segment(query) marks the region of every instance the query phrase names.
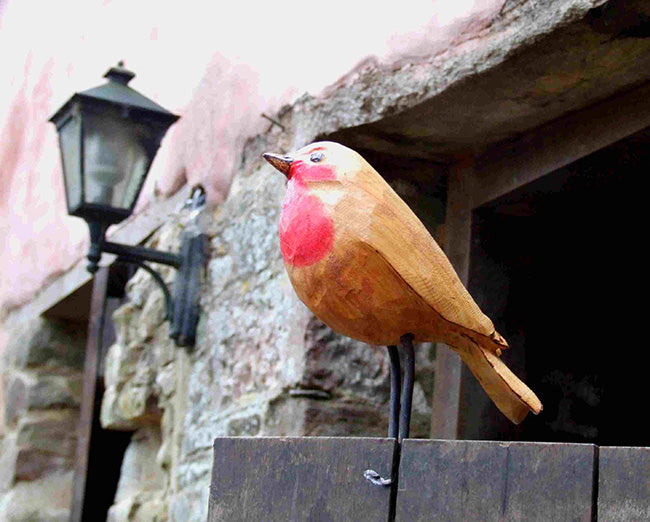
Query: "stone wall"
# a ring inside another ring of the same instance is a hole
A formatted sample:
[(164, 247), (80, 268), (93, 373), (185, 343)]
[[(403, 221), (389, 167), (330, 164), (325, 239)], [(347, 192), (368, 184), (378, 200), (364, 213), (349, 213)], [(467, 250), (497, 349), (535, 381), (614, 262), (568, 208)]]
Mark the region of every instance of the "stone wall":
[[(163, 296), (146, 273), (139, 270), (127, 285), (128, 302), (114, 313), (117, 341), (109, 350), (105, 365), (106, 392), (102, 404), (102, 424), (109, 429), (136, 430), (123, 464), (118, 492), (109, 520), (205, 520), (212, 462), (212, 443), (215, 436), (266, 436), (289, 435), (324, 436), (386, 436), (388, 418), (389, 366), (385, 347), (373, 347), (339, 336), (313, 316), (296, 297), (284, 269), (278, 248), (277, 225), (285, 184), (284, 178), (259, 160), (259, 144), (251, 143), (245, 156), (241, 173), (236, 177), (227, 200), (217, 208), (206, 210), (203, 218), (210, 241), (210, 254), (202, 296), (202, 314), (194, 350), (177, 349), (167, 337), (168, 325), (163, 319)], [(416, 436), (428, 436), (433, 385), (433, 347), (425, 344), (417, 349), (418, 380), (415, 386), (413, 432)], [(183, 215), (174, 217), (150, 242), (159, 249), (176, 249), (184, 219)], [(408, 185), (398, 184), (407, 193)]]
[(68, 521), (72, 497), (73, 470), (76, 447), (76, 434), (81, 396), (83, 359), (86, 336), (86, 325), (40, 318), (14, 328), (1, 365), (0, 381), (5, 399), (0, 438), (0, 521)]

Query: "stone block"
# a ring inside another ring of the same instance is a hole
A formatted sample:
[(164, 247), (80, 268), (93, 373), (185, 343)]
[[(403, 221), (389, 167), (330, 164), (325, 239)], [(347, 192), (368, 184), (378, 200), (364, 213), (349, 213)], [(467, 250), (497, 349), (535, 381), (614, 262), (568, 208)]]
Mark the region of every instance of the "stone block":
[(14, 479), (18, 481), (31, 481), (55, 472), (61, 472), (72, 468), (76, 447), (76, 431), (78, 419), (77, 411), (67, 410), (53, 410), (48, 412), (31, 413), (21, 418), (16, 429), (14, 447), (13, 471)]
[(21, 376), (11, 375), (6, 380), (7, 383), (5, 393), (6, 400), (4, 406), (4, 426), (12, 426), (27, 410), (29, 401), (28, 394), (28, 390), (24, 380)]
[[(382, 419), (377, 418), (376, 413), (371, 412), (370, 417), (381, 423), (388, 411), (390, 370), (386, 347), (382, 346), (373, 346), (347, 338), (336, 333), (318, 319), (313, 316), (307, 323), (305, 334), (305, 364), (300, 386), (307, 389), (321, 390), (326, 392), (336, 399), (346, 403), (366, 405), (369, 409), (381, 414)], [(430, 432), (431, 406), (433, 387), (433, 366), (434, 354), (430, 343), (416, 345), (416, 381), (414, 389), (411, 431), (412, 437), (427, 437)], [(371, 426), (367, 433), (355, 431), (358, 436), (377, 436), (385, 434), (377, 431)], [(327, 435), (342, 435), (346, 433), (338, 431)], [(362, 424), (369, 424), (362, 419)], [(312, 433), (322, 435), (327, 433)]]
[(76, 444), (76, 432), (79, 418), (77, 410), (67, 410), (63, 409), (40, 412), (33, 412), (21, 418), (16, 429), (17, 444), (21, 448), (41, 451), (71, 459), (75, 454)]
[(142, 340), (138, 332), (139, 326), (139, 320), (141, 309), (132, 302), (128, 302), (121, 306), (114, 312), (112, 317), (115, 329), (116, 339), (116, 343), (124, 346), (128, 346), (134, 344), (141, 344)]
[(171, 363), (163, 366), (159, 369), (156, 375), (156, 385), (159, 389), (162, 398), (167, 399), (171, 398), (176, 391), (177, 379), (175, 364)]
[(106, 388), (102, 400), (100, 415), (102, 426), (107, 429), (126, 430), (134, 430), (140, 427), (158, 424), (162, 413), (158, 404), (160, 387), (156, 382), (156, 367), (152, 350), (146, 350), (136, 344), (124, 345), (118, 342), (114, 344), (109, 348), (105, 361), (105, 382)]
[(305, 333), (305, 369), (301, 381), (302, 387), (321, 389), (325, 391), (352, 394), (380, 403), (388, 401), (389, 391), (389, 368), (386, 348), (372, 346), (338, 335), (317, 318), (313, 317), (308, 322)]
[(141, 350), (132, 347), (128, 347), (120, 343), (115, 343), (109, 347), (106, 355), (104, 365), (104, 378), (106, 387), (116, 386), (127, 381), (135, 374), (137, 363), (140, 357)]
[(130, 431), (141, 427), (159, 424), (162, 412), (158, 405), (158, 398), (154, 395), (151, 387), (134, 384), (130, 382), (123, 386), (109, 388), (105, 391), (102, 401), (100, 413), (101, 424), (106, 429), (125, 430)]
[(380, 437), (386, 435), (388, 428), (388, 409), (378, 409), (373, 406), (367, 406), (362, 404), (348, 403), (341, 401), (330, 401), (308, 400), (305, 412), (303, 429), (306, 436), (345, 436), (366, 437), (371, 436)]
[(17, 454), (16, 437), (12, 435), (0, 438), (0, 497), (13, 486), (15, 478), (15, 466)]
[(228, 432), (228, 436), (255, 436), (260, 432), (261, 424), (261, 420), (259, 415), (256, 414), (241, 418), (236, 418), (229, 421), (227, 430)]
[(18, 368), (33, 367), (70, 368), (83, 370), (87, 326), (84, 324), (38, 317), (16, 331), (13, 337), (9, 340), (7, 349), (10, 361)]
[(80, 373), (72, 375), (52, 375), (42, 374), (37, 376), (35, 382), (29, 391), (29, 400), (28, 405), (29, 409), (71, 408), (75, 408), (79, 407), (81, 400), (83, 377)]
[(32, 481), (57, 471), (64, 469), (69, 469), (71, 466), (70, 460), (52, 453), (30, 448), (19, 449), (16, 458), (14, 474), (16, 481)]
[(157, 328), (161, 326), (165, 320), (166, 310), (164, 296), (162, 291), (152, 291), (149, 295), (140, 314), (138, 325), (138, 338), (145, 342), (152, 339)]
[(265, 412), (264, 419), (264, 428), (263, 435), (268, 436), (294, 436), (303, 434), (303, 427), (305, 415), (305, 411), (308, 405), (308, 400), (298, 400), (291, 398), (287, 394), (283, 394), (270, 400), (268, 407)]
[(36, 480), (19, 482), (0, 500), (0, 520), (10, 522), (68, 522), (70, 515), (70, 507), (72, 503), (73, 471), (54, 473)]
[(6, 426), (12, 426), (29, 410), (42, 410), (54, 408), (78, 408), (81, 400), (82, 377), (80, 373), (64, 375), (20, 371), (12, 374), (8, 379), (6, 392), (7, 402), (4, 412)]
[(0, 493), (8, 490), (18, 481), (32, 481), (53, 473), (59, 473), (64, 472), (72, 467), (76, 446), (76, 431), (78, 416), (76, 411), (63, 410), (45, 412), (29, 413), (20, 419), (14, 432), (0, 441)]

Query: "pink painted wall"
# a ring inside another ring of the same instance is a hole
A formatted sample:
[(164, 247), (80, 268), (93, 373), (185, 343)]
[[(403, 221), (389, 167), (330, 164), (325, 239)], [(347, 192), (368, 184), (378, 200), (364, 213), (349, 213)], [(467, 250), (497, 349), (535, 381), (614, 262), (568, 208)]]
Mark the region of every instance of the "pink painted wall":
[(100, 84), (104, 72), (122, 58), (137, 75), (130, 85), (183, 117), (162, 143), (139, 206), (147, 205), (155, 191), (165, 197), (187, 181), (204, 183), (212, 200), (219, 201), (226, 195), (244, 140), (268, 127), (268, 122), (260, 117), (261, 112), (271, 113), (305, 91), (316, 94), (370, 55), (381, 61), (392, 62), (435, 54), (500, 10), (504, 0), (420, 0), (398, 9), (392, 3), (383, 8), (374, 2), (359, 6), (348, 0), (331, 0), (319, 7), (300, 1), (258, 2), (229, 2), (227, 7), (215, 2), (169, 2), (117, 0), (66, 0), (59, 2), (31, 0), (0, 0), (0, 249), (0, 309), (4, 312), (29, 300), (51, 278), (70, 268), (85, 252), (88, 231), (84, 222), (66, 215), (55, 129), (46, 119), (74, 92)]

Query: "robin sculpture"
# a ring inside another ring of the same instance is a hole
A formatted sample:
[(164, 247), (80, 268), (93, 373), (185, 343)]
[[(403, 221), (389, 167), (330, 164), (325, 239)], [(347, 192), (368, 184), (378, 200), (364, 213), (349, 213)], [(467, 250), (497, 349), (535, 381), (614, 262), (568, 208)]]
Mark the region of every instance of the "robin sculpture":
[[(374, 345), (388, 345), (391, 362), (391, 408), (389, 436), (403, 438), (408, 437), (413, 379), (413, 342), (442, 342), (457, 352), (501, 412), (514, 423), (520, 423), (529, 411), (538, 414), (543, 406), (534, 393), (506, 367), (499, 357), (508, 344), (466, 290), (443, 251), (409, 207), (360, 154), (338, 143), (316, 142), (288, 155), (265, 153), (262, 157), (287, 177), (288, 182), (279, 225), (280, 250), (290, 279), (299, 298), (315, 315), (334, 330), (349, 337)], [(404, 385), (400, 407), (400, 369), (396, 346), (399, 342), (405, 349)]]

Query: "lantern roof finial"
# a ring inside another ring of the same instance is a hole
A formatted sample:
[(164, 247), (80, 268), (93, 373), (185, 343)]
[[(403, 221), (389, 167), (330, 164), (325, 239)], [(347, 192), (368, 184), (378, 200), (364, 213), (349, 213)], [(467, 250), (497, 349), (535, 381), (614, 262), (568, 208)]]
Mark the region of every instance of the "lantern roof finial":
[(166, 125), (170, 125), (180, 118), (126, 84), (136, 75), (124, 67), (124, 62), (120, 61), (117, 65), (109, 69), (104, 76), (109, 81), (99, 86), (76, 93), (51, 117), (50, 121), (56, 124), (58, 128), (65, 120), (65, 116), (73, 104), (78, 101), (86, 104), (107, 103), (120, 108), (137, 111), (141, 114), (146, 113), (148, 117)]
[(112, 67), (105, 73), (104, 77), (110, 81), (118, 83), (124, 85), (126, 85), (136, 76), (135, 73), (125, 68), (123, 60), (120, 60), (116, 66)]

